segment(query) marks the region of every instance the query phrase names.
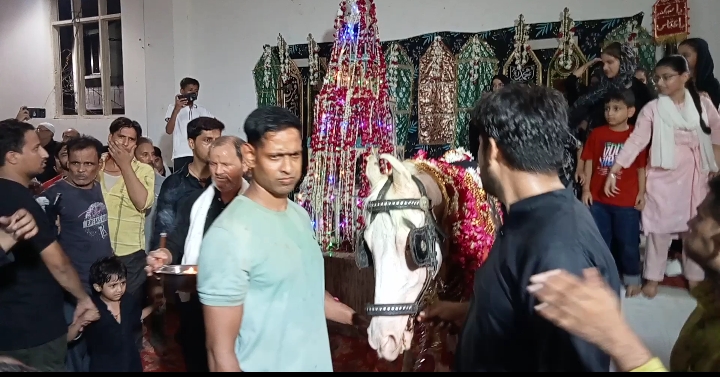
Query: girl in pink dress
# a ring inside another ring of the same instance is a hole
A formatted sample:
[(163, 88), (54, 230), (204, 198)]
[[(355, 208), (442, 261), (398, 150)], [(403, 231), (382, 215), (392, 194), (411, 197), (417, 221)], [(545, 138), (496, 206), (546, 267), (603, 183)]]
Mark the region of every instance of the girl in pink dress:
[[(655, 71), (657, 85), (661, 95), (642, 108), (633, 132), (618, 155), (605, 184), (605, 193), (610, 196), (617, 193), (616, 174), (626, 167), (630, 167), (640, 152), (650, 144), (649, 162), (647, 170), (646, 203), (642, 215), (643, 230), (647, 236), (647, 246), (643, 275), (646, 281), (643, 286), (643, 295), (652, 298), (657, 294), (658, 284), (664, 279), (668, 249), (673, 239), (688, 230), (687, 223), (696, 213), (696, 209), (706, 195), (708, 178), (718, 170), (714, 149), (720, 147), (720, 115), (711, 101), (698, 93), (691, 79), (687, 61), (680, 54), (663, 58), (657, 63)], [(692, 288), (705, 278), (703, 269), (683, 254), (683, 271)]]

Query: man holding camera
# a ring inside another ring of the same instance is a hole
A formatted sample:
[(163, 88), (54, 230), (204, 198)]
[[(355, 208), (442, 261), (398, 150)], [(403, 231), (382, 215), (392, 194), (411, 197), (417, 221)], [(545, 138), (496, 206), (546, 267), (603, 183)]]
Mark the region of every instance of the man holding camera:
[(173, 150), (172, 154), (173, 166), (173, 171), (178, 171), (193, 160), (193, 153), (188, 144), (187, 129), (188, 123), (192, 120), (201, 117), (213, 117), (209, 111), (196, 103), (199, 90), (199, 82), (195, 79), (187, 77), (180, 81), (180, 94), (176, 96), (174, 105), (169, 105), (166, 115), (166, 123), (165, 130), (167, 134), (172, 135), (173, 141)]

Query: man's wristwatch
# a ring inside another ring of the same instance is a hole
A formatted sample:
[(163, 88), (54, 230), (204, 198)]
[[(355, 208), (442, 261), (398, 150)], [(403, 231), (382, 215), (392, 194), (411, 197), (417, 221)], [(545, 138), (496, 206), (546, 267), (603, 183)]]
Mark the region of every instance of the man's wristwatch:
[(613, 178), (611, 179), (616, 179), (617, 177), (618, 176), (614, 173), (609, 173), (609, 177)]

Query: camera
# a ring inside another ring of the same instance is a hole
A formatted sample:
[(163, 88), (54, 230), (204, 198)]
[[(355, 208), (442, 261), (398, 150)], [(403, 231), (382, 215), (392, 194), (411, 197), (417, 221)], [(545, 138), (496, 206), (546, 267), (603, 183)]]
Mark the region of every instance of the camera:
[(190, 93), (189, 93), (178, 95), (178, 98), (185, 98), (188, 102), (192, 102), (196, 101), (198, 96), (197, 93), (192, 92)]

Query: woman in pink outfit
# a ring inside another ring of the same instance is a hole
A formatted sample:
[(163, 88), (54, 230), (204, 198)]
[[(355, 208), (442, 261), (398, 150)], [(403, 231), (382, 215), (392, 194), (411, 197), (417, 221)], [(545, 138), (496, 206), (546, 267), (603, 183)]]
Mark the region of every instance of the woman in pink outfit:
[[(655, 71), (657, 85), (661, 94), (659, 98), (648, 103), (640, 112), (633, 132), (618, 155), (605, 184), (605, 193), (610, 196), (617, 194), (616, 175), (621, 169), (631, 166), (640, 152), (650, 144), (646, 189), (646, 204), (642, 214), (643, 229), (647, 237), (647, 247), (643, 274), (646, 281), (643, 286), (643, 295), (652, 298), (657, 294), (658, 284), (664, 279), (668, 249), (673, 239), (688, 230), (687, 223), (695, 214), (697, 207), (706, 195), (708, 178), (719, 170), (715, 155), (720, 156), (720, 115), (711, 101), (698, 93), (691, 79), (687, 61), (680, 54), (663, 58), (657, 63)], [(703, 269), (683, 254), (683, 271), (692, 288), (705, 278)]]

